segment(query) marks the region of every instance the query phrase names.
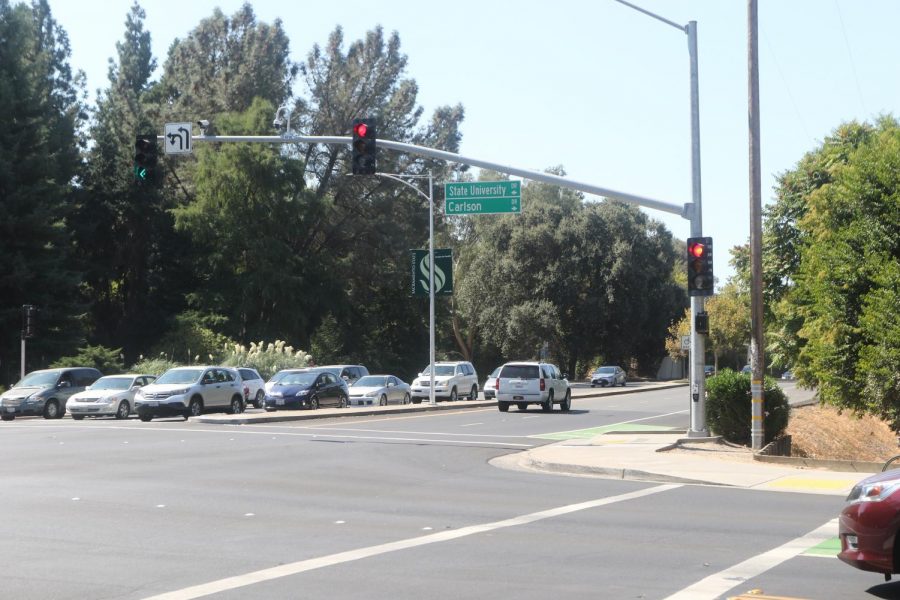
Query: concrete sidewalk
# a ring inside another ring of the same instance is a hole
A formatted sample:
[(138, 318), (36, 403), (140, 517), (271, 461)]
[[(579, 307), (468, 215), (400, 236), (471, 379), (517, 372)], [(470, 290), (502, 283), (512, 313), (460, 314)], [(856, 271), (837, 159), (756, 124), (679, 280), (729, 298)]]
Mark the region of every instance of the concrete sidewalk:
[[(752, 452), (717, 451), (715, 440), (710, 440), (708, 451), (698, 447), (697, 440), (684, 437), (683, 433), (648, 433), (606, 434), (587, 439), (572, 439), (493, 459), (492, 464), (505, 468), (534, 470), (564, 474), (659, 482), (716, 485), (773, 491), (783, 491), (846, 496), (855, 484), (872, 472), (851, 472), (763, 462), (754, 459)], [(682, 448), (683, 442), (690, 442), (691, 449)]]

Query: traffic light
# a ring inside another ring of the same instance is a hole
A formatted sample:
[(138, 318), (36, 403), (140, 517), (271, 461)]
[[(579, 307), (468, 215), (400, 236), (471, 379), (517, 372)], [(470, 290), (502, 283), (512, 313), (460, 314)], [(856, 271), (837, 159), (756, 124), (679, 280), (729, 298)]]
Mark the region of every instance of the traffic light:
[(376, 124), (374, 119), (354, 119), (352, 125), (352, 158), (351, 167), (353, 175), (372, 175), (376, 173)]
[(139, 183), (150, 183), (154, 181), (156, 176), (157, 158), (157, 142), (156, 135), (149, 134), (147, 135), (138, 135), (135, 140), (134, 166), (133, 169), (135, 181)]
[(710, 296), (714, 294), (713, 257), (713, 246), (711, 237), (692, 237), (687, 240), (687, 267), (688, 290), (689, 296)]
[(26, 338), (30, 338), (35, 336), (37, 315), (37, 307), (33, 305), (22, 305), (23, 315), (23, 336)]
[(707, 312), (703, 311), (704, 312), (698, 312), (695, 316), (695, 331), (699, 334), (709, 335), (709, 316)]

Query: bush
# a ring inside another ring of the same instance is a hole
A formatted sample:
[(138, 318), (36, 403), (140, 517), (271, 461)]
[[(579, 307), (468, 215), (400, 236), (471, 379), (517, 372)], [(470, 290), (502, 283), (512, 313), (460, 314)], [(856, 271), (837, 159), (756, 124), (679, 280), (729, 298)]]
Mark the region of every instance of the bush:
[(158, 377), (171, 368), (182, 366), (180, 363), (170, 360), (163, 355), (157, 358), (147, 359), (140, 357), (139, 361), (132, 365), (130, 371), (134, 373), (154, 375)]
[(309, 366), (312, 356), (305, 352), (286, 345), (284, 341), (276, 340), (275, 342), (266, 344), (261, 340), (258, 344), (251, 343), (249, 349), (243, 345), (231, 344), (225, 347), (223, 354), (224, 358), (222, 364), (226, 366), (255, 368), (266, 381), (279, 370), (290, 368), (303, 368)]
[(84, 346), (74, 356), (62, 357), (50, 365), (50, 368), (79, 367), (96, 367), (103, 375), (122, 373), (124, 369), (123, 357), (121, 348), (108, 348), (101, 346)]
[[(750, 376), (725, 369), (706, 380), (706, 402), (707, 422), (714, 433), (722, 436), (730, 442), (747, 445), (751, 442), (751, 421), (752, 409)], [(768, 443), (784, 432), (788, 424), (790, 408), (787, 398), (773, 378), (766, 377), (764, 383), (764, 415), (765, 443)]]
[(170, 328), (151, 349), (149, 356), (162, 356), (171, 361), (182, 361), (187, 364), (219, 364), (221, 349), (227, 345), (232, 343), (227, 337), (216, 332), (213, 327), (221, 324), (214, 317), (204, 316), (195, 311), (186, 311), (176, 316)]

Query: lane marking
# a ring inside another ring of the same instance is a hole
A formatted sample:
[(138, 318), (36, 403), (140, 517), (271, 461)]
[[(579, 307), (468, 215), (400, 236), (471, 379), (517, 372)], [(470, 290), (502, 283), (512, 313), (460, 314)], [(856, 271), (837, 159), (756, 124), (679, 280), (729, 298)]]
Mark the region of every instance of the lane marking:
[(669, 596), (664, 600), (707, 600), (718, 597), (735, 587), (785, 562), (834, 537), (837, 533), (839, 519), (835, 518), (814, 530), (767, 552), (760, 554), (705, 578)]
[(352, 550), (300, 561), (205, 583), (149, 597), (144, 600), (188, 600), (268, 581), (340, 564), (435, 543), (445, 542), (506, 528), (520, 526), (573, 513), (648, 496), (678, 488), (680, 484), (666, 484), (618, 495), (554, 508), (499, 521), (466, 527)]
[[(627, 431), (627, 429), (616, 429), (626, 426), (644, 421), (675, 415), (689, 413), (687, 409), (674, 412), (656, 415), (624, 421), (608, 425), (586, 429), (572, 430), (528, 436), (529, 437), (548, 439), (575, 439), (583, 437), (592, 437), (610, 431), (617, 431), (615, 430)], [(645, 426), (644, 429), (672, 430), (676, 428), (664, 426)], [(584, 432), (597, 432), (599, 433), (587, 434)]]

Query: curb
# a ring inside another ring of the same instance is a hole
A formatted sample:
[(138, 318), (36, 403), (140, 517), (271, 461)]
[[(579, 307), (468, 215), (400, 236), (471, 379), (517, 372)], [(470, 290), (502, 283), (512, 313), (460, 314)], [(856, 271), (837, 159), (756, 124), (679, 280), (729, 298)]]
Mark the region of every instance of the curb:
[(878, 462), (857, 461), (824, 459), (816, 459), (800, 457), (768, 456), (754, 453), (753, 460), (759, 462), (784, 465), (796, 468), (810, 468), (841, 472), (878, 473), (882, 471), (884, 463)]
[(654, 482), (659, 483), (674, 483), (712, 485), (724, 485), (728, 487), (733, 487), (726, 484), (649, 472), (636, 469), (604, 467), (547, 462), (525, 458), (523, 462), (527, 468), (547, 472), (577, 475), (591, 475), (615, 479)]

